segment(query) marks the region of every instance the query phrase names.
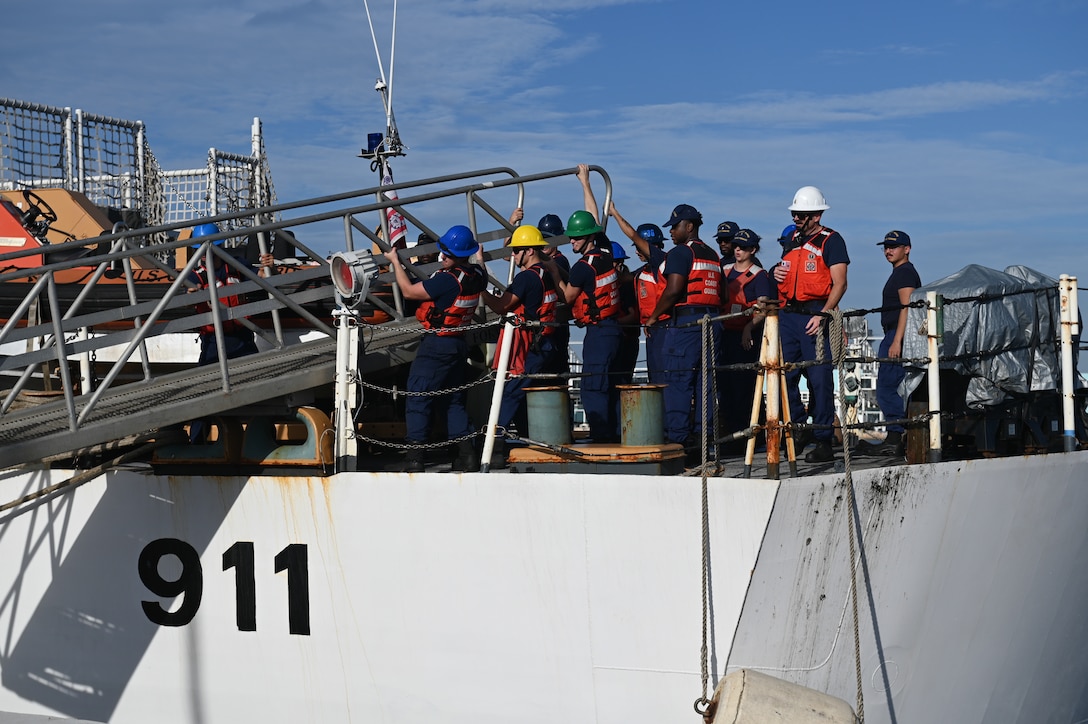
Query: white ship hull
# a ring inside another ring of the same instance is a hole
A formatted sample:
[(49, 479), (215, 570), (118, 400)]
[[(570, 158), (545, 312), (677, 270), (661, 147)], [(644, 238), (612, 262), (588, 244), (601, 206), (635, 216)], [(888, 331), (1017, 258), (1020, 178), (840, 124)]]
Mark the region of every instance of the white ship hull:
[[(162, 476), (116, 471), (44, 502), (8, 510), (0, 521), (0, 627), (3, 631), (0, 710), (115, 722), (651, 722), (697, 720), (691, 704), (701, 695), (700, 648), (703, 640), (701, 485), (696, 477), (345, 473), (333, 476), (228, 478)], [(1088, 715), (1088, 634), (1084, 625), (1086, 530), (1088, 452), (868, 470), (855, 474), (864, 567), (859, 593), (862, 668), (866, 721), (1073, 722)], [(728, 670), (751, 667), (856, 702), (844, 477), (829, 475), (777, 480), (709, 479), (710, 686)], [(5, 502), (63, 480), (70, 471), (0, 472), (0, 488)], [(157, 597), (140, 578), (142, 553), (167, 581), (182, 579), (190, 603)], [(174, 554), (188, 544), (200, 555), (183, 570)], [(184, 610), (200, 594), (195, 615)], [(244, 582), (252, 568), (253, 597)]]

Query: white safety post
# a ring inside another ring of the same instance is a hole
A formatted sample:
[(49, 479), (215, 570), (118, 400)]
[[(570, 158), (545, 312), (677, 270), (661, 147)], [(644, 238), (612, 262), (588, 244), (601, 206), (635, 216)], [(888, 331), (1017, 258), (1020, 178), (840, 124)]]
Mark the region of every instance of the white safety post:
[(1073, 337), (1078, 334), (1077, 278), (1062, 274), (1059, 280), (1062, 363), (1063, 441), (1063, 449), (1068, 452), (1076, 450), (1078, 445), (1075, 428), (1075, 411), (1074, 388), (1075, 373), (1073, 363)]
[(490, 461), (494, 446), (494, 438), (501, 407), (501, 403), (515, 330), (514, 324), (506, 322), (503, 329), (502, 342), (499, 351), (498, 364), (488, 420), (485, 430), (485, 436), (481, 459), (480, 471), (486, 473), (490, 471)]
[(343, 307), (338, 307), (333, 313), (337, 320), (337, 348), (335, 378), (335, 455), (338, 472), (349, 472), (357, 470), (358, 445), (354, 423), (354, 407), (358, 393), (358, 382), (357, 378), (359, 333), (354, 314)]
[[(93, 392), (93, 377), (91, 363), (91, 351), (85, 351), (80, 356), (80, 394), (85, 395)], [(90, 339), (89, 328), (86, 326), (79, 328), (78, 337), (79, 341), (86, 341)]]
[(942, 435), (940, 413), (940, 392), (939, 373), (940, 369), (939, 358), (941, 343), (943, 339), (943, 297), (935, 292), (927, 292), (927, 326), (929, 362), (928, 367), (928, 389), (930, 418), (929, 423), (929, 443), (928, 458), (929, 462), (939, 462), (941, 458), (941, 443)]

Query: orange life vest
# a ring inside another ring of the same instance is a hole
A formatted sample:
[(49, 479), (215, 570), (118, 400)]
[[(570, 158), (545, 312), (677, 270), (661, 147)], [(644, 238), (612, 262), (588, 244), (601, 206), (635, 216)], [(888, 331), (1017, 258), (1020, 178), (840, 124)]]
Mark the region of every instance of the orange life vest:
[[(517, 307), (510, 311), (514, 314), (529, 320), (535, 320), (548, 324), (555, 323), (557, 316), (558, 295), (552, 277), (542, 264), (535, 264), (527, 270), (534, 272), (541, 282), (542, 290), (542, 300), (535, 314), (527, 314), (525, 310), (524, 301), (521, 301)], [(542, 326), (539, 333), (545, 335), (554, 334), (556, 326)]]
[(594, 289), (583, 289), (574, 303), (572, 312), (575, 320), (581, 325), (591, 324), (617, 315), (621, 312), (620, 304), (618, 275), (611, 256), (602, 254), (601, 250), (593, 250), (586, 253), (581, 261), (590, 265), (595, 274)]
[[(667, 280), (664, 274), (664, 261), (655, 269), (648, 263), (638, 272), (635, 279), (636, 287), (636, 293), (640, 314), (640, 323), (647, 326), (651, 321), (650, 316), (655, 308), (667, 285)], [(660, 319), (667, 319), (670, 314), (661, 314)]]
[(783, 262), (789, 262), (785, 277), (779, 284), (780, 295), (786, 302), (802, 302), (827, 299), (831, 293), (832, 281), (830, 270), (823, 258), (823, 248), (827, 239), (836, 232), (826, 227), (783, 255)]
[[(230, 308), (239, 306), (243, 301), (238, 294), (224, 296), (219, 294), (219, 302), (222, 307)], [(240, 320), (228, 318), (223, 318), (222, 323), (223, 330), (228, 333), (241, 330), (244, 326)], [(231, 271), (227, 269), (223, 281), (215, 277), (215, 285), (217, 290), (223, 287), (241, 283), (238, 278), (231, 276)], [(207, 291), (209, 284), (209, 275), (207, 269), (202, 266), (195, 271), (203, 289)], [(211, 305), (205, 301), (194, 305), (195, 312), (203, 313), (211, 311)], [(214, 324), (206, 324), (199, 327), (197, 331), (202, 334), (214, 333)]]
[(439, 336), (460, 336), (464, 333), (457, 329), (470, 324), (479, 302), (480, 293), (486, 285), (486, 277), (477, 266), (457, 266), (450, 269), (441, 269), (434, 274), (448, 273), (457, 281), (459, 289), (457, 296), (447, 308), (439, 309), (432, 300), (424, 301), (416, 311), (416, 317), (426, 329), (440, 329)]
[[(540, 263), (529, 268), (541, 281), (543, 296), (539, 307), (535, 315), (526, 314), (524, 300), (510, 311), (517, 316), (546, 323), (554, 323), (557, 318), (557, 309), (558, 295), (551, 275)], [(536, 336), (546, 336), (555, 334), (557, 326), (543, 326), (538, 329), (519, 327), (513, 329), (514, 336), (508, 364), (508, 375), (522, 375), (525, 370), (525, 360)], [(499, 333), (498, 346), (501, 348), (507, 330), (505, 324)], [(492, 364), (492, 369), (498, 369), (500, 356), (496, 354)]]
[[(755, 305), (755, 301), (749, 302), (746, 297), (745, 287), (761, 273), (765, 273), (761, 267), (752, 266), (748, 271), (739, 273), (736, 277), (725, 277), (726, 283), (726, 303), (723, 307), (723, 312), (730, 314), (736, 314), (742, 312), (746, 309)], [(723, 328), (733, 330), (743, 330), (751, 317), (737, 317), (723, 319)]]
[(677, 302), (675, 307), (720, 307), (722, 303), (721, 288), (721, 269), (718, 254), (700, 240), (695, 239), (684, 243), (693, 253), (692, 265), (687, 282), (686, 293), (682, 301)]

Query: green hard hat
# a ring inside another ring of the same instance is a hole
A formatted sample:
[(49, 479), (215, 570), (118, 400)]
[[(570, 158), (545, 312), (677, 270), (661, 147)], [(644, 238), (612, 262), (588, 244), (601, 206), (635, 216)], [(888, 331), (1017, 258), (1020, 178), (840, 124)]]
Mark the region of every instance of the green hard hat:
[(569, 219), (565, 231), (567, 238), (584, 237), (599, 233), (602, 229), (591, 213), (585, 210), (580, 210), (574, 212)]

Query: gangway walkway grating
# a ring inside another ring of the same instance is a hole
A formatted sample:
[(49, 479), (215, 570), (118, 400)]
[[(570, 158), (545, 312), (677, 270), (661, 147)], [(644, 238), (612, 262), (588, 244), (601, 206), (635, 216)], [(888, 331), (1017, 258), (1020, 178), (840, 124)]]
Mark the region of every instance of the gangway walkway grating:
[[(218, 365), (210, 365), (160, 376), (150, 381), (126, 384), (107, 390), (83, 425), (74, 431), (69, 429), (67, 406), (62, 399), (0, 416), (0, 468), (41, 460), (50, 456), (109, 442), (155, 429), (160, 429), (333, 383), (336, 340), (323, 339), (280, 350), (273, 350), (228, 361), (230, 391), (224, 392)], [(78, 413), (86, 396), (75, 397)]]

